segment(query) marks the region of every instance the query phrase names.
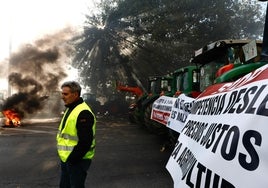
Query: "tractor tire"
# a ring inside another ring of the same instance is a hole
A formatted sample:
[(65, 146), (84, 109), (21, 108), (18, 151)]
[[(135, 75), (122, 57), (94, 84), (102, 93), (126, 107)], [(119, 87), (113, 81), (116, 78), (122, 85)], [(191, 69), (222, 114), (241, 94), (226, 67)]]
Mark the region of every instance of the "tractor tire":
[(130, 123), (136, 123), (136, 119), (135, 116), (134, 111), (129, 111), (128, 114), (128, 119)]
[(145, 110), (144, 119), (145, 124), (146, 128), (150, 131), (149, 132), (159, 135), (167, 134), (168, 128), (164, 125), (151, 119), (152, 104), (151, 104), (147, 106)]

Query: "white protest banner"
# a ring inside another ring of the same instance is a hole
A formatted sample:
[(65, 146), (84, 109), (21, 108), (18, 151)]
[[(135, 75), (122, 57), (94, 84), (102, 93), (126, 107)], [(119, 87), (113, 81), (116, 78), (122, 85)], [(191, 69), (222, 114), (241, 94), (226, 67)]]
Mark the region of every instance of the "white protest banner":
[(268, 172), (268, 128), (267, 124), (268, 120), (268, 66), (264, 66), (233, 82), (214, 85), (210, 87), (197, 98), (194, 103), (173, 151), (166, 166), (173, 179), (175, 188), (197, 187), (204, 188), (210, 187), (217, 188), (242, 188), (267, 187), (268, 180), (265, 176)]
[(176, 98), (164, 96), (161, 96), (153, 103), (151, 115), (151, 119), (160, 123), (164, 125), (167, 125), (168, 118), (169, 118), (172, 107), (176, 99)]
[(189, 97), (184, 94), (182, 94), (178, 96), (175, 101), (171, 111), (170, 116), (167, 123), (167, 127), (179, 133), (181, 132), (181, 130), (184, 126), (185, 120), (186, 122), (187, 117), (190, 112), (194, 99), (194, 98)]

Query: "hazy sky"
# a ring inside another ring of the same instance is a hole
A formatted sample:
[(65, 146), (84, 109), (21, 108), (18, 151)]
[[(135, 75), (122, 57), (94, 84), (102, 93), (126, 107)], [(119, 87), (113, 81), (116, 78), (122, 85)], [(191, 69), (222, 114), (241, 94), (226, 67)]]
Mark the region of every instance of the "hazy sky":
[[(85, 18), (85, 13), (89, 14), (88, 13), (90, 7), (94, 4), (92, 3), (99, 0), (5, 0), (0, 2), (0, 62), (5, 62), (4, 60), (9, 57), (10, 52), (14, 52), (22, 45), (34, 42), (37, 39), (43, 38), (43, 36), (55, 33), (55, 32), (60, 30), (66, 28), (67, 26), (78, 27), (82, 26)], [(0, 77), (0, 90), (6, 90), (8, 86), (6, 78)]]
[(84, 19), (84, 14), (92, 4), (92, 0), (10, 0), (6, 1), (0, 1), (0, 61), (4, 58), (8, 57), (9, 53), (9, 47), (11, 43), (12, 50), (15, 50), (19, 45), (30, 42), (34, 40), (43, 36), (43, 35), (52, 33), (67, 26), (79, 26), (83, 23)]

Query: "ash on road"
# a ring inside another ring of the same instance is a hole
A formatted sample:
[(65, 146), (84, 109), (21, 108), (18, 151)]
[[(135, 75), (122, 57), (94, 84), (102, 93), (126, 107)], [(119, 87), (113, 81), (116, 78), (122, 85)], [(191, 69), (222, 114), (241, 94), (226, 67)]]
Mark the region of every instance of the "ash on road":
[[(151, 134), (139, 125), (129, 123), (126, 117), (124, 118), (98, 117), (96, 138), (97, 144), (95, 157), (89, 170), (86, 185), (91, 188), (169, 188), (173, 187), (173, 182), (171, 177), (165, 167), (171, 152), (170, 150), (160, 152), (160, 146), (163, 141), (159, 136)], [(7, 188), (43, 188), (58, 187), (60, 170), (56, 148), (56, 142), (55, 137), (58, 125), (58, 121), (29, 122), (24, 123), (21, 127), (15, 128), (0, 128), (0, 187)]]

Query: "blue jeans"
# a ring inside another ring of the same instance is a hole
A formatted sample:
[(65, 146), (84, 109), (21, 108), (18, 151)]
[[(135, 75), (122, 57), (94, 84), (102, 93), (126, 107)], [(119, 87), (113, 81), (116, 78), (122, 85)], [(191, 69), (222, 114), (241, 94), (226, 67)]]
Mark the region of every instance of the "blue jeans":
[(81, 161), (75, 164), (72, 164), (68, 162), (61, 162), (61, 173), (60, 184), (60, 188), (85, 188), (85, 182), (87, 174), (87, 170), (89, 169), (91, 162), (91, 160), (81, 160)]

